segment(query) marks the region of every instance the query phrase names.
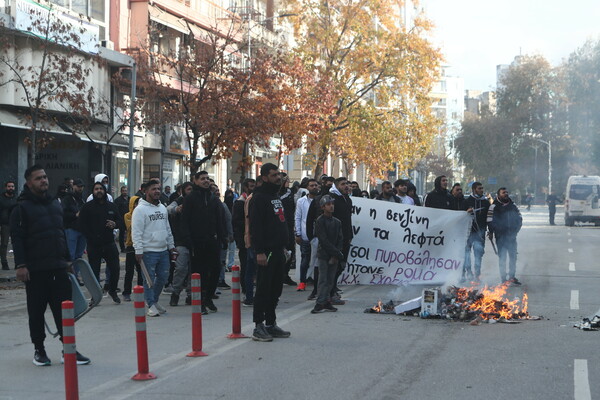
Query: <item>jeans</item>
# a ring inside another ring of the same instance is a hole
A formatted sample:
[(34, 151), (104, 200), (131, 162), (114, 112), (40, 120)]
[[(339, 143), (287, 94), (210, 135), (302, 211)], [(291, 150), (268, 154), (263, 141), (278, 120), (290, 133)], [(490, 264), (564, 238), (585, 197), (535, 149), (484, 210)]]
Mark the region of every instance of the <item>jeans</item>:
[(338, 268), (339, 263), (333, 264), (329, 264), (327, 259), (323, 259), (319, 258), (318, 261), (319, 262), (318, 267), (319, 275), (318, 273), (318, 277), (317, 303), (323, 305), (330, 301), (330, 295), (333, 288), (336, 282), (335, 278)]
[(47, 307), (49, 304), (61, 340), (62, 342), (62, 302), (66, 300), (71, 300), (72, 295), (71, 282), (68, 276), (66, 269), (62, 269), (35, 271), (30, 271), (30, 280), (25, 283), (26, 287), (27, 307), (31, 340), (36, 349), (43, 349), (45, 337), (44, 315)]
[(245, 276), (247, 268), (247, 250), (244, 244), (243, 246), (239, 248), (238, 255), (240, 262), (240, 281), (241, 285), (242, 293), (246, 294), (246, 285)]
[(283, 248), (281, 249), (274, 249), (266, 252), (268, 263), (266, 266), (257, 265), (257, 278), (256, 293), (254, 299), (253, 321), (257, 324), (265, 322), (268, 325), (274, 325), (276, 321), (276, 309), (280, 297), (282, 293), (283, 283), (283, 270), (285, 262), (285, 257)]
[(3, 263), (7, 262), (7, 252), (10, 235), (10, 227), (7, 223), (6, 225), (2, 224), (0, 228), (0, 259)]
[(150, 289), (144, 276), (144, 291), (146, 303), (150, 307), (158, 302), (161, 293), (168, 278), (170, 261), (169, 252), (167, 250), (159, 252), (145, 252), (143, 255), (143, 260), (151, 280), (153, 278), (153, 285)]
[(306, 283), (307, 279), (307, 273), (310, 265), (311, 257), (311, 242), (302, 240), (300, 247), (301, 254), (300, 271), (300, 282)]
[(480, 230), (482, 231), (471, 232), (467, 242), (465, 254), (465, 259), (463, 267), (463, 277), (467, 277), (472, 274), (471, 265), (471, 248), (473, 248), (474, 257), (473, 270), (475, 277), (479, 277), (481, 272), (481, 266), (482, 258), (484, 254), (485, 238), (485, 230)]
[(235, 254), (236, 246), (235, 241), (229, 243), (227, 251), (227, 267), (231, 268), (234, 264), (235, 260)]
[(172, 287), (173, 289), (172, 294), (179, 295), (183, 289), (187, 281), (187, 284), (186, 290), (189, 295), (191, 293), (190, 288), (191, 283), (189, 278), (190, 272), (190, 253), (187, 247), (183, 246), (177, 246), (176, 250), (179, 254), (175, 263), (175, 270), (174, 270)]
[(125, 270), (123, 295), (131, 295), (132, 291), (132, 284), (133, 280), (134, 272), (137, 271), (137, 285), (142, 286), (143, 284), (143, 279), (140, 267), (135, 257), (135, 252), (133, 247), (129, 247), (125, 250), (127, 251), (126, 258), (126, 265)]
[(88, 244), (87, 248), (88, 252), (88, 260), (97, 280), (99, 281), (101, 259), (106, 260), (106, 273), (108, 284), (108, 290), (112, 292), (116, 292), (120, 271), (119, 253), (115, 241), (107, 244), (97, 245)]
[[(80, 232), (74, 229), (65, 229), (66, 240), (67, 238), (67, 244), (72, 262), (82, 257), (86, 247), (86, 240), (84, 235)], [(75, 274), (77, 276), (79, 276), (79, 267), (76, 267)]]
[(254, 278), (256, 271), (257, 264), (256, 263), (256, 256), (253, 249), (249, 247), (246, 252), (247, 256), (245, 276), (245, 299), (248, 301), (253, 301), (254, 297)]
[(508, 280), (515, 278), (517, 254), (517, 246), (516, 235), (504, 235), (495, 237), (498, 249), (499, 261), (499, 269), (501, 281), (503, 282), (507, 280), (506, 275), (506, 265), (507, 257), (510, 257), (508, 269)]

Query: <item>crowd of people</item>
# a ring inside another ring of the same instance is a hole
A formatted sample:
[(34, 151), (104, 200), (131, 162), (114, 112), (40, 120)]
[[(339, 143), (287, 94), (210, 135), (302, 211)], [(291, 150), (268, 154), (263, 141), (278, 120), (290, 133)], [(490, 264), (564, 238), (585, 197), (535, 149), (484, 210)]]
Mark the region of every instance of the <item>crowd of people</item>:
[[(84, 182), (80, 179), (66, 181), (58, 196), (50, 196), (48, 179), (42, 166), (31, 166), (25, 173), (26, 184), (17, 199), (14, 182), (8, 182), (2, 200), (2, 239), (5, 225), (11, 233), (18, 279), (26, 283), (30, 336), (35, 347), (34, 360), (35, 365), (50, 365), (44, 347), (44, 311), (49, 304), (61, 336), (60, 303), (71, 298), (70, 282), (67, 274), (71, 262), (86, 254), (96, 279), (101, 282), (101, 263), (105, 263), (104, 288), (115, 304), (131, 300), (133, 280), (143, 285), (148, 317), (158, 317), (168, 312), (161, 300), (164, 286), (168, 284), (169, 306), (176, 308), (185, 289), (185, 304), (191, 304), (190, 274), (200, 273), (202, 281), (202, 313), (218, 312), (215, 301), (223, 290), (230, 288), (225, 281), (225, 270), (234, 263), (234, 250), (238, 250), (244, 306), (253, 307), (254, 341), (266, 341), (289, 337), (290, 333), (277, 326), (276, 310), (284, 284), (296, 286), (296, 291), (306, 291), (313, 282), (308, 299), (316, 301), (311, 313), (334, 312), (345, 303), (336, 284), (348, 258), (353, 237), (352, 221), (353, 197), (362, 197), (414, 206), (422, 206), (414, 185), (409, 180), (383, 181), (380, 191), (362, 191), (358, 184), (343, 177), (322, 176), (319, 180), (307, 178), (291, 186), (289, 176), (269, 163), (262, 165), (258, 179), (247, 178), (242, 182), (240, 195), (228, 188), (221, 201), (220, 189), (206, 171), (197, 172), (190, 181), (162, 191), (159, 179), (150, 179), (131, 197), (123, 186), (119, 196), (113, 199), (106, 174), (96, 174), (89, 198), (84, 197)], [(501, 188), (492, 202), (484, 195), (483, 185), (477, 181), (471, 185), (471, 195), (465, 198), (458, 182), (449, 191), (447, 177), (441, 176), (435, 179), (435, 188), (425, 198), (423, 206), (468, 212), (474, 216), (465, 252), (463, 280), (479, 280), (486, 237), (495, 238), (498, 248), (501, 281), (517, 285), (516, 270), (516, 237), (522, 222), (521, 216), (505, 188)], [(120, 253), (125, 252), (125, 270), (122, 293), (119, 297)], [(294, 282), (289, 273), (294, 266), (299, 256), (299, 282)], [(89, 363), (89, 359), (78, 353), (78, 364)], [(1, 264), (7, 267), (5, 255)]]

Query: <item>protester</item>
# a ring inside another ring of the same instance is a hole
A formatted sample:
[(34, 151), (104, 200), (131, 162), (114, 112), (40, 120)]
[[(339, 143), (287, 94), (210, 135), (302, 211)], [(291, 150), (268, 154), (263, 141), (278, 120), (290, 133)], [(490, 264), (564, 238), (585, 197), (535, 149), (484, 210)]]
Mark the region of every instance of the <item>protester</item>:
[(552, 192), (547, 196), (546, 203), (548, 204), (549, 214), (549, 221), (550, 225), (555, 225), (554, 218), (555, 220), (556, 209), (556, 205), (561, 202), (560, 201), (556, 195)]
[(447, 190), (448, 182), (447, 176), (437, 176), (434, 182), (434, 190), (427, 194), (425, 201), (425, 207), (428, 207), (442, 209), (452, 209), (453, 199), (451, 195)]
[(9, 270), (9, 267), (7, 257), (7, 252), (10, 235), (10, 215), (12, 211), (17, 204), (17, 197), (15, 193), (15, 188), (16, 186), (14, 181), (7, 181), (5, 184), (5, 191), (0, 196), (0, 257), (2, 268), (4, 270)]
[[(343, 237), (343, 256), (335, 277), (335, 281), (336, 283), (349, 256), (350, 249), (353, 236), (352, 223), (352, 201), (348, 194), (350, 190), (345, 177), (338, 177), (335, 181), (335, 187), (331, 189), (330, 193), (335, 200), (333, 215), (341, 221)], [(342, 305), (346, 303), (339, 296), (340, 291), (334, 283), (334, 287), (332, 290), (332, 304), (337, 305)]]
[(306, 289), (307, 277), (307, 273), (310, 266), (311, 256), (311, 247), (317, 244), (318, 238), (310, 236), (307, 227), (308, 214), (312, 203), (318, 195), (319, 191), (319, 185), (315, 179), (309, 179), (307, 185), (308, 194), (297, 201), (295, 215), (295, 241), (300, 247), (301, 258), (300, 265), (300, 281), (297, 288), (298, 291), (303, 291)]
[(220, 249), (227, 244), (227, 235), (224, 230), (223, 215), (223, 208), (219, 201), (210, 190), (210, 180), (207, 171), (200, 171), (194, 175), (192, 192), (185, 197), (183, 204), (183, 227), (182, 231), (186, 245), (192, 254), (191, 261), (191, 273), (200, 273), (202, 280), (202, 312), (217, 312), (217, 308), (214, 304), (212, 297), (216, 290), (220, 271)]
[[(171, 187), (169, 186), (165, 186), (164, 188), (164, 192), (161, 192), (159, 201), (166, 207), (167, 206), (170, 204), (169, 200), (171, 193)], [(161, 181), (157, 178), (156, 179), (160, 181), (159, 182)]]
[[(117, 205), (120, 215), (123, 216), (128, 212), (129, 208), (129, 199), (128, 190), (127, 186), (122, 186), (120, 189), (120, 196), (115, 199), (114, 202)], [(119, 243), (121, 252), (125, 252), (126, 247), (125, 244), (125, 240), (127, 233), (125, 228), (119, 230)]]
[(256, 254), (257, 274), (256, 293), (254, 297), (254, 305), (253, 320), (256, 325), (251, 339), (258, 341), (272, 341), (274, 337), (279, 338), (285, 338), (290, 336), (290, 332), (285, 331), (276, 325), (276, 308), (282, 292), (283, 282), (283, 268), (286, 261), (284, 251), (288, 243), (288, 228), (282, 203), (278, 196), (281, 185), (281, 175), (277, 166), (271, 163), (265, 163), (261, 168), (261, 179), (264, 183), (254, 191), (249, 211), (251, 238), (252, 246)]
[[(73, 185), (72, 191), (65, 196), (62, 201), (63, 215), (63, 220), (67, 242), (71, 258), (73, 261), (83, 257), (84, 252), (86, 248), (86, 240), (79, 222), (80, 209), (84, 206), (83, 194), (84, 184), (81, 179), (75, 179)], [(75, 270), (75, 274), (78, 278), (80, 270)]]
[(407, 180), (403, 179), (399, 179), (394, 182), (394, 186), (396, 193), (397, 197), (400, 199), (403, 204), (411, 205), (415, 205), (415, 201), (408, 194), (408, 186), (409, 182)]
[[(109, 181), (109, 177), (105, 174), (100, 173), (100, 174), (95, 175), (94, 179), (94, 183), (102, 183), (102, 184), (105, 188), (105, 190), (107, 194), (107, 198), (109, 202), (113, 202), (113, 198), (111, 194), (111, 191)], [(86, 202), (88, 202), (92, 200), (94, 196), (93, 197), (93, 193), (91, 193), (86, 200)]]
[(117, 206), (113, 203), (108, 201), (107, 193), (103, 184), (98, 182), (93, 185), (92, 190), (93, 200), (86, 203), (81, 207), (79, 218), (79, 226), (86, 239), (87, 245), (87, 252), (90, 265), (98, 281), (100, 274), (101, 260), (104, 259), (106, 263), (106, 269), (110, 271), (108, 278), (108, 294), (117, 305), (121, 303), (120, 299), (117, 294), (117, 287), (119, 279), (120, 266), (119, 253), (115, 243), (113, 231), (118, 228), (123, 229), (122, 217), (119, 213)]
[(126, 252), (126, 267), (124, 279), (123, 300), (128, 302), (131, 301), (132, 285), (135, 270), (137, 273), (137, 285), (142, 286), (143, 284), (143, 278), (139, 263), (137, 261), (135, 255), (135, 250), (133, 246), (133, 242), (131, 233), (132, 229), (132, 215), (139, 202), (140, 197), (134, 195), (130, 198), (128, 211), (124, 216), (124, 221), (126, 232), (125, 248)]
[(138, 205), (133, 212), (132, 219), (132, 238), (135, 251), (136, 259), (140, 265), (145, 266), (149, 277), (153, 281), (151, 288), (146, 276), (144, 276), (144, 293), (148, 309), (147, 316), (154, 317), (166, 313), (166, 309), (159, 303), (159, 298), (168, 277), (170, 260), (169, 252), (173, 254), (175, 250), (173, 237), (168, 220), (168, 215), (165, 206), (160, 203), (160, 181), (151, 179), (146, 186), (146, 199), (140, 199)]
[(455, 183), (452, 187), (451, 192), (452, 200), (450, 209), (455, 210), (465, 211), (468, 207), (466, 205), (466, 200), (464, 196), (462, 187), (460, 183)]
[(220, 250), (220, 268), (219, 277), (217, 285), (217, 289), (230, 290), (231, 286), (226, 283), (225, 278), (225, 274), (227, 257), (229, 244), (234, 242), (231, 213), (229, 208), (225, 203), (220, 200), (220, 188), (215, 184), (211, 184), (210, 189), (214, 196), (220, 204), (221, 208), (221, 222), (223, 225), (222, 229), (226, 235), (226, 242)]
[(262, 179), (257, 179), (254, 190), (247, 198), (244, 205), (244, 211), (245, 225), (244, 240), (247, 252), (247, 269), (245, 275), (245, 297), (243, 305), (249, 307), (254, 305), (254, 281), (257, 269), (256, 258), (256, 254), (252, 246), (249, 211), (253, 196), (254, 196), (254, 191), (262, 185), (263, 181)]
[(381, 194), (375, 199), (396, 203), (402, 203), (401, 199), (397, 197), (394, 193), (391, 182), (389, 181), (384, 181), (382, 184), (382, 190)]
[(321, 191), (320, 196), (327, 194), (333, 186), (334, 184), (335, 178), (331, 176), (324, 176), (322, 179)]
[(419, 197), (416, 193), (416, 187), (413, 183), (409, 182), (408, 181), (407, 188), (407, 194), (413, 201), (415, 206), (423, 206)]
[[(191, 304), (191, 300), (190, 281), (189, 277), (190, 273), (190, 254), (189, 250), (186, 246), (185, 239), (185, 235), (182, 230), (183, 228), (183, 205), (185, 197), (192, 192), (192, 182), (186, 182), (181, 185), (181, 195), (167, 207), (171, 229), (174, 239), (175, 250), (179, 254), (175, 262), (175, 267), (173, 276), (172, 289), (169, 306), (177, 306), (179, 302), (181, 292), (186, 284), (187, 293), (186, 303)], [(189, 296), (189, 302), (187, 299)]]
[[(226, 190), (224, 194), (224, 199), (223, 201), (226, 205), (232, 217), (233, 215), (233, 207), (235, 200), (239, 197), (233, 188), (231, 188)], [(228, 243), (227, 254), (226, 261), (227, 259), (226, 267), (226, 271), (230, 272), (235, 261), (235, 254), (236, 244), (234, 240)]]
[(376, 189), (374, 189), (370, 191), (370, 199), (376, 199), (379, 195), (379, 191)]
[(294, 200), (296, 204), (300, 198), (308, 194), (307, 185), (310, 178), (308, 177), (304, 177), (301, 181), (298, 190), (294, 196)]
[(256, 182), (253, 178), (246, 178), (242, 183), (242, 194), (233, 202), (232, 223), (234, 240), (238, 250), (238, 256), (240, 263), (240, 280), (242, 291), (242, 293), (246, 293), (245, 275), (247, 270), (247, 251), (244, 239), (245, 229), (245, 223), (246, 219), (244, 213), (244, 207), (247, 199), (254, 189)]
[[(48, 304), (51, 309), (60, 339), (63, 340), (62, 317), (61, 303), (71, 299), (71, 284), (68, 273), (70, 257), (63, 227), (63, 214), (61, 205), (48, 194), (49, 181), (44, 170), (40, 165), (34, 165), (25, 171), (26, 184), (10, 217), (10, 225), (16, 268), (16, 278), (25, 283), (30, 336), (35, 348), (33, 363), (38, 366), (47, 366), (52, 364), (46, 353), (44, 343), (45, 339), (44, 314)], [(90, 359), (77, 352), (76, 355), (77, 365), (90, 364)]]
[[(510, 198), (507, 189), (503, 187), (497, 190), (497, 197), (493, 204), (489, 207), (487, 220), (490, 232), (489, 235), (491, 239), (495, 236), (498, 250), (499, 262), (499, 269), (501, 282), (507, 282), (513, 285), (521, 285), (521, 283), (515, 276), (516, 272), (517, 252), (517, 235), (521, 228), (522, 224), (522, 217), (517, 207)], [(506, 273), (506, 265), (507, 257), (510, 258), (507, 277)]]
[(369, 192), (365, 190), (364, 189), (361, 193), (360, 197), (366, 198), (369, 199)]
[(282, 203), (285, 214), (285, 217), (288, 228), (288, 243), (286, 247), (286, 262), (284, 268), (283, 283), (290, 286), (295, 286), (298, 284), (288, 275), (293, 262), (295, 262), (295, 246), (294, 223), (295, 207), (294, 196), (292, 191), (289, 187), (290, 182), (289, 177), (286, 173), (281, 173), (282, 178), (282, 182), (279, 194), (280, 199)]
[[(485, 195), (483, 185), (479, 182), (473, 182), (471, 189), (472, 193), (465, 201), (467, 207), (473, 210), (474, 217), (470, 233), (467, 242), (465, 254), (465, 259), (462, 276), (463, 281), (469, 279), (474, 278), (475, 282), (479, 282), (480, 280), (482, 258), (484, 254), (485, 242), (485, 236), (487, 225), (487, 216), (490, 204)], [(471, 270), (471, 248), (473, 251), (473, 270)]]
[(169, 199), (169, 204), (170, 204), (182, 195), (181, 188), (182, 190), (182, 184), (177, 184), (173, 193), (170, 194)]
[(318, 238), (318, 250), (319, 270), (318, 291), (316, 304), (311, 313), (320, 313), (326, 311), (334, 312), (338, 310), (332, 304), (331, 293), (335, 285), (338, 266), (344, 255), (342, 252), (344, 241), (341, 221), (333, 217), (334, 207), (334, 199), (328, 195), (324, 195), (319, 202), (324, 213), (317, 220), (315, 224), (315, 232)]

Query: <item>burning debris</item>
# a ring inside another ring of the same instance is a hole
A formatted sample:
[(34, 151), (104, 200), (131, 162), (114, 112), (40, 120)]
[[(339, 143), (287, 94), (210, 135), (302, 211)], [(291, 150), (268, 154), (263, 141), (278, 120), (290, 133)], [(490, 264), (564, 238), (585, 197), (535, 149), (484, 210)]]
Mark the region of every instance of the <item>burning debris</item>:
[[(440, 288), (424, 289), (421, 297), (396, 305), (393, 301), (383, 304), (380, 300), (377, 305), (364, 311), (371, 313), (392, 313), (408, 315), (418, 312), (422, 318), (438, 318), (473, 322), (476, 326), (483, 321), (514, 323), (518, 320), (531, 319), (541, 319), (537, 317), (531, 317), (528, 312), (528, 297), (525, 292), (521, 298), (515, 296), (512, 300), (508, 299), (507, 291), (510, 284), (506, 284), (490, 287), (486, 286), (482, 289), (472, 288), (463, 288), (452, 286), (448, 288), (447, 293), (442, 294)], [(597, 321), (600, 325), (600, 316)]]

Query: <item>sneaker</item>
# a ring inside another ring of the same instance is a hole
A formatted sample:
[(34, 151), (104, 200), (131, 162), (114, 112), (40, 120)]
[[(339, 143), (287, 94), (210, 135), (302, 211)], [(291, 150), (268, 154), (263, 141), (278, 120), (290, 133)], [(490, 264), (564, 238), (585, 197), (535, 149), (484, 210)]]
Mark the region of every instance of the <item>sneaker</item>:
[(108, 296), (108, 291), (107, 289), (103, 289), (103, 298), (107, 298)]
[(171, 296), (170, 300), (169, 305), (173, 307), (178, 306), (179, 296), (178, 294), (172, 293)]
[(37, 366), (50, 366), (52, 361), (48, 358), (46, 353), (44, 349), (40, 350), (36, 349), (34, 353), (33, 364)]
[(162, 314), (163, 314), (167, 312), (167, 310), (161, 305), (157, 302), (157, 303), (154, 304), (154, 305), (161, 315)]
[(306, 289), (306, 284), (302, 282), (301, 281), (298, 285), (296, 290), (299, 291), (305, 291)]
[(266, 328), (264, 324), (260, 323), (261, 324), (257, 324), (253, 332), (252, 339), (252, 340), (257, 341), (265, 342), (269, 342), (273, 341), (273, 336), (270, 335)]
[(253, 300), (251, 300), (245, 299), (242, 304), (244, 305), (242, 306), (249, 307), (253, 307), (254, 303)]
[(148, 309), (147, 314), (150, 317), (156, 317), (160, 316), (160, 313), (155, 304), (154, 304)]
[(163, 288), (162, 294), (172, 294), (173, 292), (173, 288), (170, 286)]
[(514, 286), (521, 286), (521, 282), (515, 277), (513, 277), (513, 278), (509, 280), (510, 284)]
[(119, 297), (116, 292), (109, 291), (108, 293), (112, 299), (115, 304), (120, 304), (121, 302), (120, 298)]
[(345, 305), (346, 302), (345, 301), (338, 298), (332, 298), (331, 300), (331, 304), (334, 305)]
[(323, 306), (324, 307), (324, 311), (329, 312), (337, 312), (335, 311), (339, 310), (330, 303), (328, 303)]
[(274, 338), (289, 338), (291, 334), (289, 331), (286, 331), (281, 328), (276, 324), (274, 324), (270, 326), (266, 326), (266, 329), (269, 334)]
[(201, 314), (203, 315), (207, 315), (209, 313), (208, 310), (205, 305), (201, 305)]
[(212, 301), (213, 300), (209, 300), (206, 305), (206, 309), (207, 308), (209, 312), (215, 313), (219, 310), (217, 308)]
[(231, 288), (232, 287), (225, 282), (226, 281), (222, 281), (218, 283), (217, 287), (224, 290), (230, 290)]
[(191, 295), (188, 294), (186, 297), (185, 301), (185, 305), (190, 305), (192, 304), (192, 300)]
[(291, 277), (287, 276), (284, 280), (283, 284), (290, 286), (296, 286), (297, 284)]
[(307, 299), (308, 301), (312, 301), (316, 299), (317, 295), (316, 293), (312, 292), (311, 293), (308, 297)]
[(131, 302), (131, 296), (128, 294), (123, 294), (122, 297), (123, 297), (123, 301), (127, 302)]
[[(86, 365), (91, 363), (91, 360), (88, 358), (84, 356), (77, 351), (76, 350), (76, 355), (77, 365)], [(61, 363), (64, 364), (64, 350), (61, 356)]]
[(310, 312), (313, 314), (319, 313), (323, 313), (325, 310), (323, 305), (321, 304), (316, 304), (312, 311)]

